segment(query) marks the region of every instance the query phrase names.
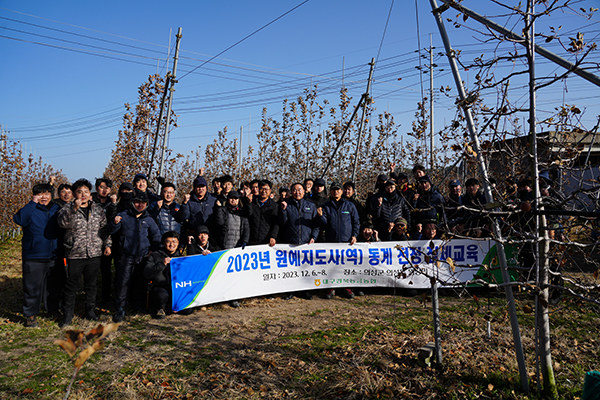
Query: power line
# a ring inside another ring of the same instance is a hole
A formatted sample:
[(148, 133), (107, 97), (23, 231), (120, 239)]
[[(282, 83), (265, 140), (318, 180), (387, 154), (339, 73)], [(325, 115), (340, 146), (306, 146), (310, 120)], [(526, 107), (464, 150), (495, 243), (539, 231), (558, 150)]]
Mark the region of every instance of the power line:
[(207, 61), (198, 66), (178, 79), (180, 80), (196, 70), (224, 53), (251, 37), (262, 30), (295, 10), (309, 1), (310, 0), (305, 0), (300, 4), (291, 9), (263, 26), (232, 45), (227, 48), (211, 58)]

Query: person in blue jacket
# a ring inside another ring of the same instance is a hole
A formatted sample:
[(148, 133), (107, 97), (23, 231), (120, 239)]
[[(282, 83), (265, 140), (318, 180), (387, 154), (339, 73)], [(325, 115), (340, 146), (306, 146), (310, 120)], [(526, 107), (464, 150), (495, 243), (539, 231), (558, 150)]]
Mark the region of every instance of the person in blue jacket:
[[(343, 197), (343, 193), (342, 184), (335, 182), (330, 185), (330, 200), (321, 207), (316, 210), (320, 218), (321, 224), (325, 229), (325, 238), (326, 242), (355, 244), (359, 233), (360, 223), (358, 213), (353, 203)], [(345, 297), (350, 298), (354, 298), (354, 292), (348, 288), (343, 291)], [(335, 290), (331, 289), (326, 294), (326, 299), (331, 299), (335, 294)]]
[(154, 220), (147, 211), (148, 198), (144, 192), (137, 192), (133, 200), (133, 204), (125, 211), (118, 214), (111, 223), (110, 233), (113, 237), (113, 241), (118, 241), (121, 249), (120, 257), (116, 265), (115, 300), (116, 311), (113, 317), (113, 322), (122, 322), (125, 316), (125, 307), (131, 284), (130, 298), (133, 306), (137, 311), (145, 311), (146, 286), (143, 277), (143, 267), (142, 262), (152, 251), (157, 250), (161, 242), (161, 237), (159, 229)]
[(51, 201), (53, 189), (51, 185), (47, 183), (35, 184), (32, 191), (33, 195), (31, 201), (18, 211), (13, 218), (14, 222), (23, 227), (22, 250), (22, 278), (24, 298), (23, 303), (23, 313), (26, 319), (25, 326), (30, 327), (35, 327), (39, 326), (36, 318), (40, 311), (42, 302), (50, 313), (58, 310), (50, 310), (47, 302), (48, 292), (47, 281), (49, 274), (55, 263), (59, 229), (57, 221), (57, 214), (60, 207)]

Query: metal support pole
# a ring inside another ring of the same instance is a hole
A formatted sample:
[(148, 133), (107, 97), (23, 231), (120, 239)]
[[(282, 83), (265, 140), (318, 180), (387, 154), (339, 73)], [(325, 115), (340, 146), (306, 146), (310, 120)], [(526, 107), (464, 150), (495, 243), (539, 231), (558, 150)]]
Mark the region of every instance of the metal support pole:
[[(164, 170), (164, 165), (167, 145), (168, 133), (169, 135), (170, 116), (173, 98), (175, 89), (174, 88), (174, 84), (177, 83), (176, 76), (177, 67), (178, 61), (179, 47), (182, 35), (182, 29), (183, 28), (179, 27), (176, 37), (177, 38), (174, 58), (173, 69), (171, 84), (169, 90), (170, 91), (168, 103), (167, 110), (165, 125), (165, 131), (163, 139), (163, 145), (162, 149), (160, 165), (159, 170), (159, 176), (163, 176)], [(158, 190), (160, 193), (160, 186)]]
[(163, 94), (161, 101), (161, 105), (158, 118), (157, 123), (156, 131), (154, 139), (154, 144), (151, 159), (150, 157), (150, 162), (147, 176), (150, 180), (151, 176), (153, 167), (154, 159), (160, 135), (160, 131), (162, 119), (163, 118), (164, 108), (169, 87), (170, 83), (170, 72), (168, 72), (166, 76), (165, 84)]
[(372, 77), (374, 69), (375, 61), (373, 57), (370, 63), (370, 71), (366, 91), (364, 95), (365, 101), (363, 104), (363, 110), (359, 127), (357, 144), (355, 156), (354, 161), (352, 177), (352, 181), (355, 182), (358, 161), (360, 148), (362, 140), (362, 137), (368, 103), (367, 105), (367, 100), (369, 99), (370, 89), (372, 81)]
[[(500, 33), (508, 38), (526, 46), (525, 38), (473, 11), (452, 0), (441, 0), (445, 5), (445, 7), (450, 6), (479, 22), (485, 25), (489, 28)], [(535, 52), (543, 57), (548, 59), (592, 83), (600, 87), (600, 78), (586, 70), (582, 69), (559, 56), (535, 44)]]
[[(451, 47), (450, 43), (441, 14), (442, 10), (438, 8), (436, 0), (430, 0), (431, 7), (441, 35), (450, 66), (452, 70), (460, 101), (462, 107), (478, 162), (481, 175), (483, 179), (483, 188), (487, 203), (493, 202), (493, 198), (485, 162), (469, 105), (465, 101), (467, 96), (463, 86), (454, 52)], [(529, 386), (525, 361), (515, 303), (511, 286), (506, 286), (505, 291), (512, 329), (515, 349), (520, 375), (522, 391), (529, 392)], [(497, 220), (493, 220), (493, 226), (494, 234), (497, 239), (496, 244), (497, 251), (502, 273), (503, 282), (510, 282), (510, 277), (508, 272), (506, 255), (504, 249), (503, 243), (501, 242), (502, 234)]]
[(432, 278), (431, 281), (432, 306), (433, 312), (434, 334), (435, 346), (435, 351), (436, 363), (438, 367), (441, 367), (443, 363), (442, 354), (440, 323), (439, 304), (439, 300), (437, 282), (436, 278)]

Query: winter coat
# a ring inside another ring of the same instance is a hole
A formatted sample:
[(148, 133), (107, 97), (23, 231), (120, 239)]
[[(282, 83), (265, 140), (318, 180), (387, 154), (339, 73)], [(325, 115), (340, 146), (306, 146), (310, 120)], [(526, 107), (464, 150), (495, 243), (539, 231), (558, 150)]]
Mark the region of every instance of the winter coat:
[(317, 207), (317, 208), (321, 207), (329, 200), (327, 196), (325, 191), (317, 193), (318, 192), (312, 192), (306, 196), (304, 197), (308, 200), (314, 203)]
[(203, 225), (209, 228), (209, 230), (213, 227), (214, 215), (213, 216), (216, 200), (216, 198), (212, 195), (207, 193), (203, 199), (199, 199), (195, 193), (192, 193), (189, 201), (185, 204), (181, 204), (181, 213), (179, 217), (181, 221), (188, 221), (189, 226), (194, 228)]
[(102, 203), (96, 192), (95, 192), (91, 194), (92, 200), (95, 203), (101, 206), (104, 210), (107, 217), (107, 221), (110, 221), (114, 219), (114, 218), (117, 214), (117, 203), (112, 203), (110, 197), (105, 201), (107, 202)]
[(250, 239), (248, 243), (252, 245), (259, 244), (268, 244), (271, 238), (278, 239), (279, 227), (278, 215), (279, 207), (276, 202), (271, 199), (268, 199), (262, 204), (256, 196), (252, 202), (248, 204), (248, 209), (246, 212), (250, 226)]
[(81, 207), (74, 211), (75, 202), (72, 202), (65, 205), (58, 213), (58, 223), (60, 227), (66, 230), (64, 241), (65, 254), (68, 259), (84, 259), (98, 257), (102, 255), (104, 248), (111, 247), (112, 242), (110, 236), (106, 234), (104, 229), (107, 224), (106, 216), (103, 208), (99, 205), (93, 202), (88, 202), (89, 213), (87, 217)]
[(195, 255), (199, 255), (203, 253), (204, 250), (209, 250), (210, 252), (214, 252), (222, 250), (218, 246), (210, 242), (210, 239), (207, 244), (204, 248), (198, 243), (197, 239), (193, 239), (192, 243), (188, 244), (186, 248), (186, 252), (187, 256)]
[(286, 200), (287, 204), (286, 209), (279, 209), (280, 234), (283, 242), (291, 244), (304, 244), (309, 243), (312, 238), (316, 241), (319, 234), (319, 224), (320, 220), (317, 213), (317, 208), (315, 204), (307, 200), (303, 199), (297, 200), (291, 198)]
[(165, 264), (164, 262), (166, 258), (174, 258), (182, 256), (181, 255), (178, 249), (174, 254), (168, 254), (166, 250), (161, 247), (161, 248), (149, 255), (144, 266), (143, 274), (144, 278), (150, 282), (150, 287), (161, 287), (165, 289), (171, 294), (171, 281), (170, 264)]
[[(478, 191), (476, 195), (473, 198), (468, 192), (461, 196), (460, 200), (461, 204), (469, 208), (482, 210), (485, 204), (487, 203), (484, 194)], [(464, 223), (466, 228), (469, 229), (477, 227), (481, 227), (484, 219), (483, 214), (468, 210), (464, 210), (461, 214), (461, 218), (460, 223)]]
[(413, 211), (413, 224), (423, 223), (427, 221), (433, 221), (438, 222), (443, 219), (443, 212), (444, 200), (440, 193), (432, 188), (426, 192), (418, 191), (419, 197), (413, 202), (413, 208), (419, 211)]
[(358, 213), (354, 205), (343, 197), (340, 201), (330, 200), (322, 206), (323, 214), (320, 218), (321, 224), (325, 229), (325, 238), (326, 242), (338, 243), (349, 242), (352, 237), (358, 237), (360, 225)]
[(119, 247), (121, 250), (121, 256), (134, 257), (140, 258), (146, 256), (150, 250), (155, 250), (159, 247), (161, 240), (161, 236), (158, 227), (155, 222), (145, 209), (137, 219), (132, 205), (129, 209), (117, 215), (123, 218), (118, 224), (114, 224), (114, 220), (110, 222), (110, 232), (113, 236), (113, 239), (119, 242)]
[[(391, 233), (388, 233), (388, 229), (389, 223), (394, 223), (397, 218), (405, 218), (407, 221), (407, 226), (410, 226), (410, 211), (403, 197), (395, 191), (390, 194), (384, 193), (379, 197), (375, 198), (374, 203), (374, 209), (375, 213), (374, 218), (375, 229), (379, 232), (380, 240), (387, 241), (391, 240)], [(380, 197), (382, 201), (381, 207), (379, 204)]]
[(216, 208), (216, 224), (221, 227), (220, 242), (217, 244), (224, 249), (228, 249), (236, 247), (243, 247), (248, 243), (250, 235), (250, 226), (247, 218), (242, 215), (239, 207), (233, 208), (228, 205)]
[(159, 228), (161, 235), (169, 231), (181, 232), (181, 223), (183, 222), (181, 208), (174, 200), (169, 206), (163, 202), (162, 207), (158, 208), (158, 202), (153, 202), (148, 209), (149, 214), (153, 217)]
[(22, 258), (26, 260), (50, 260), (56, 258), (57, 244), (57, 239), (59, 235), (59, 229), (57, 221), (57, 215), (59, 208), (56, 204), (51, 202), (47, 207), (35, 202), (30, 201), (13, 216), (13, 221), (17, 224), (23, 227), (22, 250)]

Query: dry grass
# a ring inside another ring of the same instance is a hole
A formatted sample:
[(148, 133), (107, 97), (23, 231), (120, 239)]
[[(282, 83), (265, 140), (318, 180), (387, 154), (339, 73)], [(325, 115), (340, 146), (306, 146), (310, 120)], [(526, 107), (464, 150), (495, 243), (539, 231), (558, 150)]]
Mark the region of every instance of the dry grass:
[[(173, 315), (162, 321), (153, 320), (148, 316), (130, 317), (110, 339), (105, 350), (89, 359), (79, 374), (70, 399), (365, 399), (370, 398), (449, 399), (480, 398), (509, 399), (536, 399), (533, 316), (518, 311), (532, 393), (521, 394), (510, 328), (505, 312), (505, 302), (501, 294), (477, 293), (479, 300), (446, 292), (441, 298), (441, 311), (444, 359), (441, 368), (421, 368), (416, 363), (417, 349), (432, 339), (430, 303), (423, 303), (423, 297), (392, 296), (387, 292), (364, 296), (351, 301), (341, 299), (285, 300), (249, 299), (243, 301), (240, 310), (217, 304), (188, 316)], [(20, 262), (16, 243), (1, 247), (0, 298), (0, 398), (63, 398), (73, 366), (65, 354), (51, 342), (63, 335), (55, 322), (43, 318), (39, 329), (24, 329), (20, 312)], [(584, 372), (599, 368), (600, 350), (597, 333), (600, 320), (599, 308), (567, 298), (552, 310), (554, 368), (561, 398), (574, 399), (581, 394)], [(486, 338), (486, 314), (494, 318), (491, 341)], [(518, 295), (518, 308), (534, 302), (526, 292)], [(74, 326), (88, 331), (94, 324), (75, 317)], [(110, 314), (102, 315), (102, 322), (109, 322)]]

